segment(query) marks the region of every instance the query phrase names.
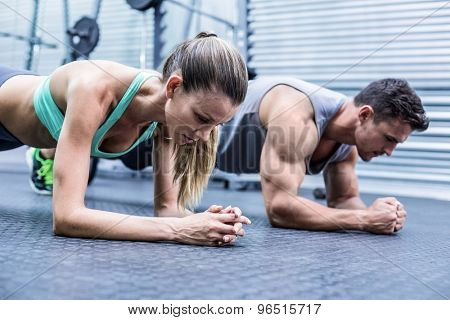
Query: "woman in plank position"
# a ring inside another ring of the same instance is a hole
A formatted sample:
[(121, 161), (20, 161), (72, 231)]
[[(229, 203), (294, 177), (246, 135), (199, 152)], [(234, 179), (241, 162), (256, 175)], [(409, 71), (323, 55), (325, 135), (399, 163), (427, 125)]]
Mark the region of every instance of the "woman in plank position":
[[(49, 184), (53, 189), (53, 226), (55, 234), (73, 237), (150, 241), (164, 240), (203, 245), (219, 245), (233, 243), (238, 235), (244, 235), (243, 225), (251, 222), (241, 214), (239, 208), (225, 208), (211, 206), (206, 212), (194, 215), (187, 209), (198, 203), (203, 189), (214, 166), (217, 141), (216, 125), (230, 120), (245, 97), (247, 86), (247, 73), (245, 65), (237, 50), (212, 34), (200, 33), (197, 37), (179, 44), (165, 62), (162, 75), (154, 71), (145, 72), (110, 61), (78, 61), (59, 67), (48, 78), (23, 71), (0, 66), (0, 151), (27, 145), (40, 148), (56, 148), (53, 167), (52, 153), (34, 152), (35, 179), (40, 181), (40, 188), (44, 191)], [(90, 156), (110, 158), (120, 157), (151, 136), (154, 141), (155, 194), (154, 199), (155, 217), (134, 216), (86, 208), (84, 198), (87, 185)]]

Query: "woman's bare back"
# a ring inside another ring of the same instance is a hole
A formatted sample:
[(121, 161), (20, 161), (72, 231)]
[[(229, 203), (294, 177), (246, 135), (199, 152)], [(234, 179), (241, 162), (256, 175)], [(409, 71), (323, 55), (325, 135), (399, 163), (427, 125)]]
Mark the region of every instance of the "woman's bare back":
[[(25, 75), (17, 75), (7, 80), (0, 88), (0, 122), (16, 137), (22, 142), (27, 145), (44, 148), (51, 148), (56, 147), (56, 142), (38, 118), (34, 110), (33, 97), (35, 91), (46, 78), (45, 76)], [(65, 115), (71, 86), (80, 81), (93, 86), (102, 83), (113, 95), (113, 102), (105, 107), (102, 111), (106, 117), (125, 92), (137, 72), (136, 69), (108, 61), (78, 61), (57, 68), (51, 75), (50, 88), (53, 100)], [(119, 128), (124, 125), (119, 123)], [(115, 134), (113, 129), (111, 135)]]

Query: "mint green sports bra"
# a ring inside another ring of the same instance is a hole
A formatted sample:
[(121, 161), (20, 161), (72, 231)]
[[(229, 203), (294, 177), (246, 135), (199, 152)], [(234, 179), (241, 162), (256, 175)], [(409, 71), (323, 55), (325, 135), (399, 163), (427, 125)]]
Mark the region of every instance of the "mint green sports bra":
[[(142, 83), (151, 77), (156, 76), (149, 73), (139, 72), (133, 80), (129, 87), (115, 108), (105, 121), (97, 130), (93, 138), (91, 149), (91, 156), (105, 158), (112, 158), (119, 157), (129, 152), (140, 143), (150, 138), (158, 124), (157, 122), (152, 122), (142, 135), (125, 151), (117, 153), (106, 153), (99, 150), (99, 145), (102, 139), (110, 128), (118, 121), (125, 111), (136, 94)], [(37, 89), (34, 94), (33, 101), (36, 114), (42, 123), (48, 130), (52, 137), (57, 141), (61, 132), (62, 127), (64, 120), (64, 116), (52, 98), (50, 88), (50, 75)]]

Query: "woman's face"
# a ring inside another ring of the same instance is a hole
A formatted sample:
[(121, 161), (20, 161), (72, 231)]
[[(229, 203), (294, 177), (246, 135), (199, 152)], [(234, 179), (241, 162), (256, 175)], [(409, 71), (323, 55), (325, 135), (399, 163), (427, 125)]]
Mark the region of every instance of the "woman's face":
[(186, 93), (181, 85), (182, 82), (177, 80), (172, 84), (170, 83), (172, 76), (169, 80), (166, 90), (168, 99), (165, 108), (165, 115), (167, 131), (169, 135), (177, 144), (182, 145), (189, 144), (200, 139), (208, 142), (211, 131), (218, 125), (230, 120), (238, 109), (236, 105), (233, 105), (230, 99), (222, 93), (218, 92), (206, 92), (202, 91)]

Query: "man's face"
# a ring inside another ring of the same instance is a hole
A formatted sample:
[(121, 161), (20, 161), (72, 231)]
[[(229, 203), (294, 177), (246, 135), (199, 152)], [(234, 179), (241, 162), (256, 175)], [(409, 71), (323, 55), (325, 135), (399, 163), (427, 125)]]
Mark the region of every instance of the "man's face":
[(361, 121), (355, 133), (355, 137), (357, 150), (360, 157), (363, 161), (369, 161), (373, 158), (385, 154), (390, 156), (396, 147), (398, 143), (403, 143), (412, 132), (412, 130), (409, 124), (399, 119), (382, 120), (376, 123), (373, 116), (367, 116), (363, 115), (359, 117)]

